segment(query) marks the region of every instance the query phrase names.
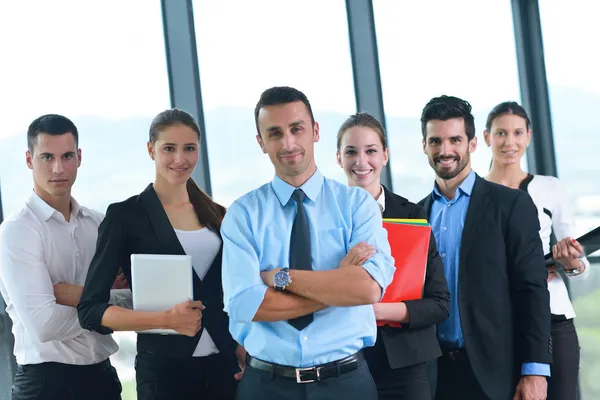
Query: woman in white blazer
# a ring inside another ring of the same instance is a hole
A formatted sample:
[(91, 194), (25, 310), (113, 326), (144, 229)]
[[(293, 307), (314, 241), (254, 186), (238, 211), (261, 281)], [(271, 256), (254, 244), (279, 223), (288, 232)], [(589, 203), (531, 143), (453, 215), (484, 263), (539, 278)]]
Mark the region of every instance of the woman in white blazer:
[[(529, 144), (532, 134), (530, 121), (524, 108), (515, 102), (505, 102), (496, 106), (488, 115), (484, 137), (486, 144), (491, 148), (493, 156), (491, 168), (485, 179), (506, 186), (527, 191), (536, 205), (541, 229), (540, 234), (545, 254), (552, 251), (555, 260), (562, 265), (568, 279), (587, 279), (589, 272), (589, 262), (583, 255), (581, 245), (576, 241), (575, 223), (571, 208), (572, 204), (568, 202), (566, 192), (558, 179), (550, 176), (532, 175), (522, 170), (520, 162)], [(575, 313), (562, 277), (554, 269), (549, 269), (548, 282), (552, 320), (553, 361), (548, 388), (548, 400), (557, 400), (576, 399), (580, 354), (579, 343), (573, 321)], [(551, 234), (559, 241), (550, 249)]]

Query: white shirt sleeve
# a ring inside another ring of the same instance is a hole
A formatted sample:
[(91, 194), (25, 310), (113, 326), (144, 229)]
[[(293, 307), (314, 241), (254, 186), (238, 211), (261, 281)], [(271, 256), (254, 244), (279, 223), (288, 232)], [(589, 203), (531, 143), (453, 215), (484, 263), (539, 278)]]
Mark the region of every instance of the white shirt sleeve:
[[(565, 189), (558, 179), (554, 178), (553, 180), (553, 189), (547, 193), (555, 198), (555, 206), (552, 215), (552, 227), (557, 240), (561, 240), (566, 237), (577, 239), (575, 219), (571, 209)], [(573, 276), (565, 275), (571, 279), (580, 280), (584, 280), (589, 277), (590, 267), (590, 262), (584, 257), (581, 259), (585, 266), (585, 271), (581, 274)]]
[(128, 309), (133, 309), (132, 294), (130, 289), (112, 289), (110, 293), (110, 298), (109, 303), (114, 305)]
[(54, 340), (68, 340), (78, 336), (84, 332), (78, 321), (76, 308), (57, 304), (51, 279), (45, 263), (43, 244), (40, 234), (32, 227), (20, 221), (7, 221), (0, 230), (0, 277), (7, 294), (7, 302), (11, 302), (17, 316), (25, 329), (42, 343)]

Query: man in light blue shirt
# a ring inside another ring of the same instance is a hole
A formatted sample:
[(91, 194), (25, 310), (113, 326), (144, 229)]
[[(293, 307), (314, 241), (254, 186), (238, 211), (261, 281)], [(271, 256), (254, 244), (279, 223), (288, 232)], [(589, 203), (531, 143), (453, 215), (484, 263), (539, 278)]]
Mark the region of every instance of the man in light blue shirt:
[(274, 180), (245, 195), (232, 204), (222, 224), (223, 252), (223, 284), (225, 309), (230, 318), (230, 330), (233, 336), (248, 352), (247, 364), (238, 392), (238, 399), (275, 398), (295, 399), (316, 398), (346, 398), (377, 399), (376, 390), (361, 353), (362, 347), (374, 345), (376, 337), (376, 325), (372, 304), (380, 300), (394, 273), (393, 260), (379, 209), (373, 197), (361, 188), (349, 187), (323, 177), (316, 167), (314, 156), (314, 145), (319, 139), (319, 129), (306, 96), (298, 90), (287, 87), (276, 87), (264, 91), (256, 107), (255, 118), (258, 132), (257, 140), (263, 152), (268, 154), (275, 168)]
[(550, 339), (550, 311), (543, 252), (538, 232), (540, 228), (535, 206), (527, 193), (491, 183), (480, 178), (471, 168), (470, 155), (476, 149), (475, 124), (469, 103), (456, 97), (443, 96), (432, 99), (425, 107), (421, 116), (424, 151), (437, 176), (432, 193), (421, 203), (428, 214), (442, 261), (451, 297), (449, 318), (438, 325), (438, 338), (444, 354), (439, 361), (436, 400), (448, 400), (462, 398), (475, 400), (502, 399), (545, 399), (552, 355), (552, 345)]

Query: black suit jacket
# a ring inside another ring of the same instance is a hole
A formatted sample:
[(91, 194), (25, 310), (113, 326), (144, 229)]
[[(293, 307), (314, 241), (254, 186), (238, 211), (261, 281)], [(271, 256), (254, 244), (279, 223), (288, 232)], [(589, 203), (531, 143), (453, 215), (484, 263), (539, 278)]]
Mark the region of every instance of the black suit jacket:
[[(458, 280), (458, 298), (461, 325), (464, 337), (465, 347), (471, 367), (482, 389), (492, 399), (507, 399), (513, 396), (520, 373), (522, 362), (532, 362), (550, 364), (552, 360), (552, 345), (550, 337), (550, 321), (549, 294), (547, 288), (547, 274), (539, 231), (540, 227), (535, 205), (527, 193), (489, 182), (476, 175), (462, 235)], [(430, 216), (433, 199), (430, 194), (421, 203)]]
[[(382, 366), (374, 364), (383, 362), (387, 359), (390, 368), (394, 369), (413, 365), (439, 357), (441, 352), (437, 339), (435, 325), (448, 317), (450, 297), (444, 273), (444, 268), (436, 247), (435, 239), (432, 233), (430, 240), (423, 298), (419, 300), (413, 300), (405, 301), (411, 321), (401, 328), (397, 328), (388, 326), (378, 327), (378, 335), (376, 344), (372, 350), (366, 348), (365, 355), (371, 368), (376, 369)], [(385, 194), (385, 207), (382, 218), (397, 218), (426, 219), (426, 214), (423, 208), (391, 192), (387, 188), (383, 187)]]
[[(131, 269), (130, 258), (131, 254), (185, 254), (165, 211), (151, 184), (142, 193), (119, 203), (111, 204), (99, 229), (96, 252), (90, 265), (78, 309), (78, 315), (82, 328), (108, 335), (112, 330), (101, 325), (102, 316), (109, 305), (110, 290), (120, 266), (129, 282), (131, 282)], [(201, 300), (206, 307), (202, 317), (202, 328), (196, 336), (143, 334), (138, 335), (137, 344), (138, 352), (147, 351), (175, 358), (187, 358), (192, 356), (204, 328), (208, 330), (221, 355), (226, 358), (233, 372), (240, 371), (234, 352), (237, 344), (230, 335), (228, 317), (224, 311), (221, 272), (222, 248), (212, 264), (203, 280), (199, 279), (195, 272), (193, 276), (194, 300)], [(218, 234), (218, 227), (207, 227)]]

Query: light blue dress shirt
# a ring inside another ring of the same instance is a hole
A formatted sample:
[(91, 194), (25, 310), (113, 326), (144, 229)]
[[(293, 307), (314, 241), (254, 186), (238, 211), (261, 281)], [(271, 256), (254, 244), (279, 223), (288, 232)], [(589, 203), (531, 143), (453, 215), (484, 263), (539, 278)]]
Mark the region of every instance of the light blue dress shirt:
[[(450, 293), (450, 314), (448, 319), (437, 325), (437, 333), (440, 346), (446, 350), (454, 350), (464, 347), (464, 339), (460, 321), (460, 313), (458, 301), (458, 285), (460, 252), (463, 230), (472, 192), (476, 178), (475, 171), (471, 172), (459, 186), (452, 201), (443, 196), (435, 184), (432, 196), (432, 204), (430, 216), (430, 222), (444, 266), (444, 270)], [(524, 363), (522, 367), (522, 375), (539, 375), (550, 376), (550, 368), (548, 364), (532, 363)]]
[[(223, 252), (223, 264), (222, 269), (225, 310), (230, 317), (230, 331), (234, 339), (244, 346), (250, 355), (269, 362), (296, 367), (307, 367), (337, 360), (352, 355), (364, 347), (372, 346), (376, 339), (376, 324), (373, 307), (369, 305), (346, 307), (328, 307), (315, 313), (313, 322), (300, 332), (286, 321), (268, 322), (252, 322), (268, 288), (261, 279), (260, 272), (288, 266), (291, 231), (297, 208), (291, 196), (295, 188), (276, 176), (272, 181), (236, 200), (229, 208), (222, 224)], [(395, 269), (387, 237), (387, 231), (383, 228), (381, 214), (374, 198), (362, 188), (346, 186), (325, 178), (318, 171), (300, 188), (307, 194), (304, 203), (310, 228), (312, 261), (314, 271), (335, 269), (353, 246), (364, 241), (375, 246), (378, 251), (363, 266), (384, 291), (392, 280)]]

